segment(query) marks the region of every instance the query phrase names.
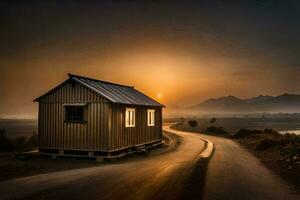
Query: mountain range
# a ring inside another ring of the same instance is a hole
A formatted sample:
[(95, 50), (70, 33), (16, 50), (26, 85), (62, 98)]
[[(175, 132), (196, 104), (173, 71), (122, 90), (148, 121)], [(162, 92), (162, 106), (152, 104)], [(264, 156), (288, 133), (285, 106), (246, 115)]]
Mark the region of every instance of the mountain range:
[(256, 112), (300, 112), (300, 95), (294, 94), (283, 94), (278, 96), (260, 95), (259, 96), (246, 99), (241, 99), (237, 97), (231, 95), (223, 97), (217, 98), (211, 98), (206, 100), (199, 104), (195, 105), (189, 108), (191, 109), (204, 112), (213, 113), (238, 113), (249, 112), (247, 113)]

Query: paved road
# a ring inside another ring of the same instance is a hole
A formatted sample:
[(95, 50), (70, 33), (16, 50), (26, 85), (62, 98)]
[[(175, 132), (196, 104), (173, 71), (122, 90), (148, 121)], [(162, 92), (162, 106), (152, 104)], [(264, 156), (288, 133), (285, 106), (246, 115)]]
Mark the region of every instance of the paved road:
[[(259, 162), (255, 157), (242, 147), (233, 141), (227, 139), (210, 136), (179, 132), (175, 133), (181, 137), (181, 145), (174, 151), (141, 159), (112, 164), (103, 165), (91, 168), (71, 170), (46, 174), (0, 182), (0, 199), (114, 199), (175, 199), (182, 193), (181, 189), (185, 186), (185, 182), (193, 171), (200, 154), (204, 147), (204, 143), (198, 136), (207, 138), (215, 144), (215, 151), (208, 165), (205, 185), (204, 190), (203, 199), (212, 200), (224, 199), (261, 200), (277, 200), (300, 199), (299, 196), (294, 195), (284, 182), (272, 173)], [(200, 199), (199, 195), (192, 198)], [(192, 189), (196, 190), (201, 189), (194, 187)]]
[[(299, 200), (300, 196), (295, 194), (287, 185), (286, 183), (268, 169), (253, 155), (237, 143), (230, 139), (219, 137), (210, 136), (202, 134), (197, 134), (197, 135), (214, 143), (214, 152), (208, 164), (202, 198), (205, 200), (225, 200), (229, 199), (246, 200), (291, 200), (295, 199)], [(174, 133), (183, 135), (188, 134), (192, 135), (193, 133), (174, 131)], [(202, 174), (194, 174), (199, 176)], [(192, 196), (193, 200), (196, 196)]]
[(201, 135), (213, 142), (215, 146), (215, 151), (208, 165), (205, 185), (204, 190), (204, 199), (213, 200), (233, 199), (250, 200), (277, 200), (300, 199), (300, 196), (295, 195), (280, 178), (276, 176), (268, 169), (255, 157), (251, 153), (235, 142), (229, 139), (217, 137)]
[(193, 170), (193, 167), (200, 157), (199, 155), (205, 146), (205, 142), (193, 134), (178, 133), (181, 143), (175, 150), (165, 153), (124, 162), (119, 162), (111, 164), (106, 164), (90, 168), (70, 170), (39, 175), (0, 182), (0, 199), (57, 199), (123, 199), (176, 199), (181, 192), (187, 178)]

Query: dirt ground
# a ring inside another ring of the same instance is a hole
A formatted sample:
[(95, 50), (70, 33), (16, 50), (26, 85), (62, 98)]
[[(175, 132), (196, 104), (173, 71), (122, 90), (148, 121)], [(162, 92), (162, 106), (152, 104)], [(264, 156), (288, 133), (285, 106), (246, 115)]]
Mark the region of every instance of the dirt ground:
[[(173, 134), (169, 134), (168, 138), (164, 137), (164, 142), (162, 146), (148, 151), (144, 153), (127, 156), (119, 160), (98, 162), (92, 159), (66, 158), (51, 159), (50, 157), (35, 157), (24, 159), (16, 158), (17, 153), (13, 152), (0, 152), (0, 181), (8, 180), (10, 179), (29, 176), (47, 173), (66, 170), (84, 168), (92, 167), (96, 166), (119, 162), (126, 162), (131, 160), (138, 159), (149, 156), (153, 156), (170, 151), (172, 151), (177, 148), (180, 143), (180, 138)], [(170, 141), (172, 137), (176, 137), (176, 143), (171, 145)]]
[(15, 153), (3, 153), (3, 151), (0, 155), (0, 181), (21, 177), (29, 176), (33, 175), (46, 173), (65, 170), (72, 169), (90, 167), (100, 165), (94, 161), (90, 160), (86, 160), (64, 159), (38, 158), (32, 158), (28, 160), (15, 159)]

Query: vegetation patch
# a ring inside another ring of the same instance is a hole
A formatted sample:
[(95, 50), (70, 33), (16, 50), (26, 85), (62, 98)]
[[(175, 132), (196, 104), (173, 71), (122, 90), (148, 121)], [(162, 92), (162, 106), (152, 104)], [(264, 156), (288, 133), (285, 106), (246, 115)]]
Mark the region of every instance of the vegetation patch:
[(241, 129), (231, 138), (233, 138), (252, 152), (256, 156), (268, 167), (274, 171), (284, 179), (288, 182), (295, 187), (296, 191), (300, 192), (300, 180), (299, 176), (300, 172), (300, 136), (293, 134), (287, 134), (283, 135), (271, 129), (259, 130), (251, 130)]
[(213, 118), (207, 120), (207, 124), (199, 123), (198, 120), (194, 119), (191, 119), (187, 120), (183, 118), (180, 119), (180, 123), (174, 124), (172, 127), (178, 130), (188, 131), (201, 133), (210, 134), (223, 137), (227, 137), (231, 134), (225, 130), (224, 127), (220, 126), (217, 126), (217, 119), (213, 117)]
[(272, 139), (263, 139), (259, 142), (258, 143), (255, 148), (257, 150), (265, 150), (269, 148), (271, 148), (277, 145), (278, 143), (276, 140)]
[(195, 120), (189, 120), (188, 122), (189, 126), (192, 126), (190, 127), (195, 128), (198, 124), (199, 123)]
[(27, 139), (26, 137), (18, 137), (14, 139), (10, 139), (6, 136), (6, 132), (3, 128), (1, 131), (0, 129), (0, 151), (7, 152), (20, 152), (33, 150), (37, 148), (37, 137), (36, 133), (33, 133), (33, 135)]
[(258, 134), (262, 133), (262, 131), (260, 130), (254, 130), (244, 129), (240, 129), (239, 131), (231, 135), (230, 138), (238, 139), (250, 137), (254, 137)]
[(211, 126), (213, 127), (208, 127), (205, 131), (205, 133), (210, 133), (220, 135), (228, 135), (228, 132), (226, 130), (225, 131), (223, 127), (215, 127)]

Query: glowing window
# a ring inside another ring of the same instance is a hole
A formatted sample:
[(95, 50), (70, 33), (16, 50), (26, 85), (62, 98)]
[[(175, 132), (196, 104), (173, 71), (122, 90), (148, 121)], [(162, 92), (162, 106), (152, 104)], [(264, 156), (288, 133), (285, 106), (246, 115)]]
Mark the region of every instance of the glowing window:
[(155, 126), (155, 110), (153, 109), (148, 109), (147, 112), (147, 116), (148, 126)]
[(135, 109), (133, 108), (126, 108), (125, 113), (125, 127), (135, 127)]

